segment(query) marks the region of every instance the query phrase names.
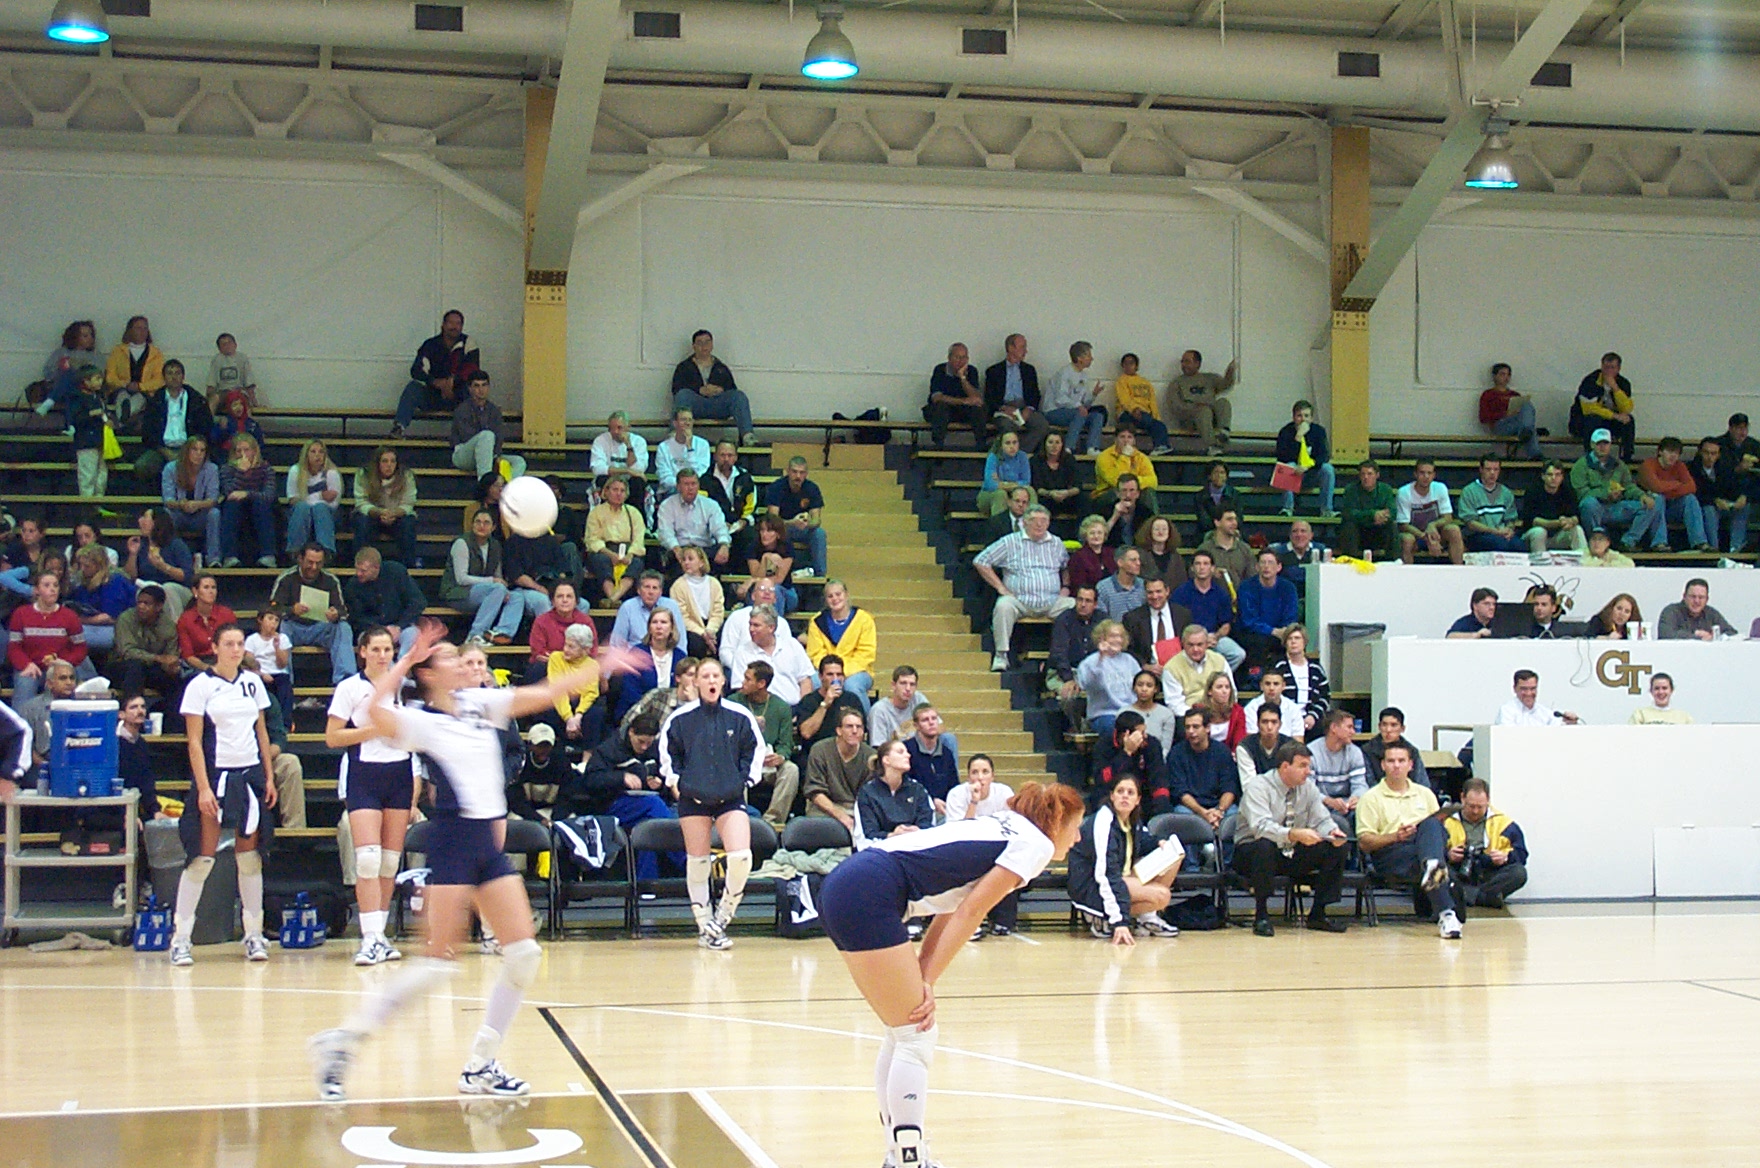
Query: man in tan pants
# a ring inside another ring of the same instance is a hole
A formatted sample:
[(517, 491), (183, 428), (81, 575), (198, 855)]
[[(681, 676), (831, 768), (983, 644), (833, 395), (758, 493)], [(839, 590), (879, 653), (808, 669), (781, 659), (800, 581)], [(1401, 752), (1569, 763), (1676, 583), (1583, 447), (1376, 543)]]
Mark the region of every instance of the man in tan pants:
[(1186, 350), (1180, 358), (1181, 375), (1170, 382), (1168, 409), (1170, 417), (1178, 423), (1193, 426), (1207, 453), (1214, 455), (1226, 449), (1230, 438), (1232, 405), (1225, 395), (1234, 387), (1238, 363), (1231, 361), (1223, 375), (1201, 372), (1202, 356), (1198, 350)]

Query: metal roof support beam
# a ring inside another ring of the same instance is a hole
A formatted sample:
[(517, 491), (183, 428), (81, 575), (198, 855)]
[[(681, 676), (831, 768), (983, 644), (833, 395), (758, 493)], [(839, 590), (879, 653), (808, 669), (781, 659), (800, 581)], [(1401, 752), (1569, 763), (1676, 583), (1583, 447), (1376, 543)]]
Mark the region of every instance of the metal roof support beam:
[(1253, 196), (1238, 188), (1200, 185), (1193, 185), (1192, 191), (1238, 210), (1262, 223), (1294, 244), (1302, 252), (1324, 267), (1329, 263), (1329, 253), (1325, 243), (1301, 226), (1268, 207)]
[(1398, 40), (1423, 18), (1435, 4), (1436, 0), (1402, 0), (1374, 34), (1374, 39), (1391, 40)]
[(1584, 40), (1585, 44), (1605, 44), (1617, 37), (1621, 26), (1649, 1), (1647, 0), (1621, 0), (1614, 10), (1593, 29)]
[(562, 69), (556, 91), (541, 189), (534, 214), (527, 263), (528, 270), (566, 271), (574, 243), (577, 218), (587, 192), (588, 166), (608, 59), (621, 24), (619, 0), (571, 0)]
[(524, 231), (524, 216), (520, 211), (497, 196), (464, 176), (424, 154), (382, 151), (379, 156), (386, 161), (404, 168), (435, 182), (482, 209), (517, 233)]
[(582, 228), (650, 190), (703, 169), (699, 164), (663, 162), (633, 177), (581, 207), (577, 219), (577, 229)]

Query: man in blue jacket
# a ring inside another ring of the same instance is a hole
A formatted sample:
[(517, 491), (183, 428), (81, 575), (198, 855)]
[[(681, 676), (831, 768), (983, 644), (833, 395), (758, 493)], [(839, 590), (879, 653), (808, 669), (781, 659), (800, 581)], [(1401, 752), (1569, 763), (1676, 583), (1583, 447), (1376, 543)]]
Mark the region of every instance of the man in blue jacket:
[(1268, 547), (1259, 551), (1256, 557), (1256, 575), (1240, 584), (1236, 599), (1240, 617), (1235, 637), (1247, 651), (1249, 664), (1268, 665), (1275, 663), (1282, 652), (1277, 632), (1299, 621), (1299, 601), (1294, 585), (1280, 576), (1282, 566), (1280, 554)]
[(390, 436), (394, 438), (401, 437), (418, 410), (451, 410), (463, 400), (469, 376), (480, 368), (480, 353), (464, 332), (464, 315), (455, 309), (444, 314), (441, 332), (423, 342), (410, 368), (410, 379), (401, 394)]
[[(1302, 475), (1301, 488), (1305, 490), (1312, 483), (1318, 483), (1322, 516), (1334, 515), (1333, 502), (1335, 483), (1335, 472), (1330, 460), (1330, 449), (1326, 429), (1313, 421), (1313, 404), (1300, 399), (1292, 406), (1292, 420), (1280, 429), (1276, 439), (1275, 456), (1277, 462), (1297, 467)], [(1286, 490), (1281, 493), (1280, 511), (1286, 516), (1294, 513), (1295, 498), (1293, 492)]]
[[(1222, 849), (1221, 863), (1226, 867), (1232, 861), (1234, 821), (1239, 811), (1241, 788), (1236, 760), (1227, 746), (1212, 739), (1205, 710), (1194, 708), (1186, 711), (1181, 718), (1182, 739), (1169, 753), (1168, 762), (1174, 806), (1173, 813), (1198, 819), (1211, 828)], [(1197, 857), (1188, 853), (1187, 868), (1197, 867)]]

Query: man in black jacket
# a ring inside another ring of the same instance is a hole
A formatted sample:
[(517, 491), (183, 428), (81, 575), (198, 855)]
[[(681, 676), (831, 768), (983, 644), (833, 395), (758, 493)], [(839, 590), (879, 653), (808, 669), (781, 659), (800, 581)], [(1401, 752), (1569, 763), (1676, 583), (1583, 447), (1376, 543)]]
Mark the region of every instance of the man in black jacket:
[(738, 447), (733, 441), (724, 439), (716, 443), (709, 472), (700, 478), (701, 491), (721, 508), (726, 522), (735, 562), (742, 569), (756, 547), (755, 516), (757, 497), (755, 483), (750, 473), (738, 465)]
[[(1320, 499), (1320, 513), (1325, 516), (1334, 515), (1335, 470), (1331, 463), (1328, 437), (1324, 427), (1313, 421), (1314, 406), (1309, 401), (1298, 401), (1292, 406), (1291, 421), (1280, 428), (1275, 445), (1275, 457), (1278, 463), (1294, 467), (1300, 475), (1303, 490), (1311, 480), (1318, 483)], [(1286, 489), (1281, 495), (1280, 510), (1283, 515), (1292, 515), (1295, 507), (1295, 493)], [(1308, 462), (1304, 463), (1301, 456), (1305, 445)]]
[(1169, 655), (1179, 651), (1178, 646), (1183, 630), (1193, 620), (1187, 606), (1170, 601), (1166, 581), (1157, 577), (1145, 580), (1145, 604), (1125, 614), (1122, 623), (1129, 639), (1129, 652), (1147, 668), (1160, 669), (1165, 660), (1157, 654), (1156, 646), (1170, 642)]
[(987, 368), (984, 378), (984, 399), (985, 409), (999, 433), (1019, 431), (1022, 450), (1029, 454), (1035, 453), (1050, 431), (1050, 424), (1039, 410), (1041, 398), (1035, 368), (1024, 360), (1027, 349), (1027, 339), (1016, 332), (1005, 339), (1005, 359)]
[(402, 390), (390, 436), (400, 438), (418, 410), (451, 410), (463, 399), (469, 376), (480, 368), (480, 354), (464, 332), (464, 315), (454, 308), (444, 315), (440, 333), (423, 342), (410, 368), (410, 380)]
[(923, 417), (931, 428), (931, 439), (937, 447), (945, 446), (949, 422), (963, 422), (971, 428), (975, 447), (982, 448), (986, 431), (986, 401), (978, 384), (977, 371), (969, 364), (969, 350), (965, 344), (955, 343), (949, 347), (947, 361), (936, 366), (931, 375), (928, 399), (922, 410)]
[(692, 355), (676, 365), (671, 386), (675, 409), (689, 410), (696, 419), (730, 420), (735, 423), (742, 445), (755, 445), (749, 398), (737, 387), (729, 367), (713, 354), (713, 335), (705, 329), (692, 334)]
[(190, 437), (208, 438), (213, 427), (212, 414), (203, 395), (189, 390), (184, 383), (185, 370), (181, 362), (169, 359), (164, 365), (165, 385), (161, 392), (149, 396), (142, 414), (142, 447), (134, 462), (135, 475), (151, 493), (158, 492), (163, 467), (176, 459), (182, 445)]
[(368, 546), (359, 549), (354, 555), (354, 573), (341, 581), (343, 597), (353, 625), (364, 630), (377, 625), (385, 627), (397, 642), (399, 655), (407, 652), (415, 640), (418, 624), (426, 604), (425, 596), (401, 563), (384, 560), (376, 548)]

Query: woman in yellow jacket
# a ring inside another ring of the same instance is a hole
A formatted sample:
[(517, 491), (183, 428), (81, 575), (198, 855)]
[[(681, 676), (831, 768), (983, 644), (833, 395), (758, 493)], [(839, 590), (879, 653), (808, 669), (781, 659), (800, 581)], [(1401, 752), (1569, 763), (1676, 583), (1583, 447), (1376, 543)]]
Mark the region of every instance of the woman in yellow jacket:
[(110, 351), (105, 368), (105, 387), (124, 422), (141, 411), (147, 398), (164, 387), (164, 355), (153, 342), (148, 317), (136, 315), (128, 321), (122, 340)]
[(577, 752), (594, 747), (602, 739), (604, 730), (604, 707), (597, 704), (600, 691), (599, 668), (592, 656), (595, 638), (592, 625), (571, 625), (565, 632), (563, 649), (549, 654), (546, 665), (547, 680), (586, 673), (593, 679), (585, 688), (556, 698), (554, 720), (546, 713), (540, 717), (556, 727), (564, 743)]
[(845, 675), (844, 690), (858, 698), (865, 715), (870, 706), (870, 695), (873, 685), (872, 673), (877, 655), (877, 631), (872, 615), (851, 605), (846, 587), (839, 579), (829, 579), (824, 588), (824, 608), (809, 624), (805, 651), (816, 669), (826, 655), (835, 653), (842, 661)]

